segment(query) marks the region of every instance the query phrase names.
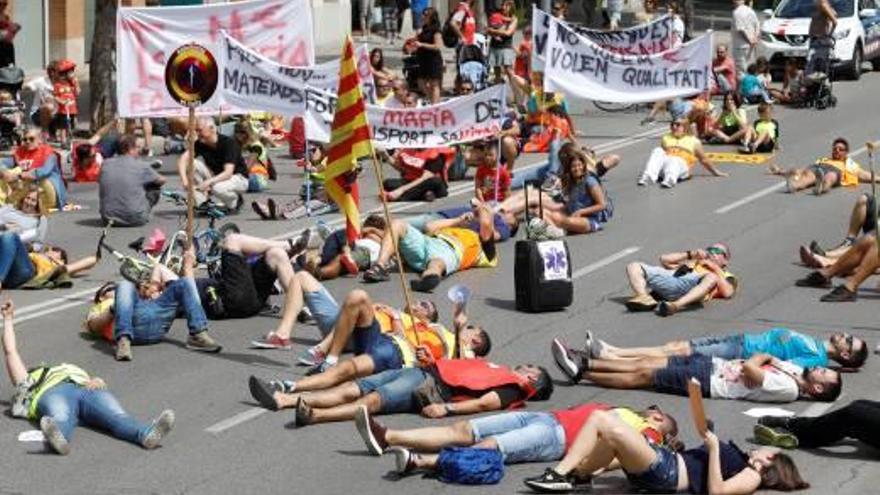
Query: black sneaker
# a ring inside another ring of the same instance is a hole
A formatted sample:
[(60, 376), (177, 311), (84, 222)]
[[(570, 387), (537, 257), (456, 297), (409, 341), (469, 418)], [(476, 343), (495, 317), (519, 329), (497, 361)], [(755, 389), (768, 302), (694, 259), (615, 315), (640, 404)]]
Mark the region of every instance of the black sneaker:
[(758, 424), (769, 427), (776, 428), (788, 428), (789, 422), (790, 417), (778, 416), (763, 416), (758, 419)]
[(299, 398), (296, 403), (295, 420), (297, 427), (303, 427), (311, 424), (312, 420), (312, 408), (301, 398)]
[(271, 384), (252, 375), (250, 376), (248, 384), (251, 395), (261, 406), (271, 411), (278, 411), (278, 405), (274, 397), (276, 390)]
[(568, 377), (572, 384), (578, 383), (583, 375), (584, 370), (589, 365), (585, 354), (574, 351), (567, 347), (561, 339), (556, 338), (552, 340), (551, 348), (551, 352), (558, 368)]
[(355, 418), (356, 427), (366, 445), (368, 450), (374, 455), (381, 456), (388, 447), (386, 436), (387, 428), (377, 422), (372, 418), (365, 405), (360, 405), (356, 413)]
[(582, 490), (591, 487), (591, 478), (581, 480), (572, 475), (563, 476), (551, 468), (547, 468), (542, 475), (524, 479), (524, 484), (533, 490), (540, 493), (569, 493), (578, 490)]
[(857, 300), (857, 293), (848, 289), (845, 285), (837, 285), (831, 292), (819, 298), (821, 302), (853, 302)]
[(830, 287), (831, 283), (830, 279), (827, 278), (818, 271), (812, 271), (807, 277), (800, 279), (795, 282), (795, 285), (801, 287), (806, 287), (825, 288)]

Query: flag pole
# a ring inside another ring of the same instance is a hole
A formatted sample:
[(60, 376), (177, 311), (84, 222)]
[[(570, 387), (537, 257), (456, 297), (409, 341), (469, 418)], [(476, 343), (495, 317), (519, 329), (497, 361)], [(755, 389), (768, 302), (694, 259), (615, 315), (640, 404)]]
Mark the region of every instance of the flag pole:
[(195, 200), (194, 183), (194, 150), (196, 127), (196, 121), (195, 106), (189, 106), (188, 111), (187, 150), (188, 157), (186, 166), (187, 186), (187, 212), (186, 235), (186, 245), (189, 250), (193, 247), (193, 235), (194, 213)]
[[(382, 205), (386, 224), (386, 228), (391, 238), (395, 258), (397, 262), (397, 270), (401, 287), (403, 291), (405, 303), (404, 311), (409, 315), (412, 322), (413, 330), (417, 346), (421, 345), (419, 334), (416, 328), (416, 319), (412, 312), (412, 301), (411, 294), (407, 285), (403, 266), (403, 261), (399, 253), (397, 237), (392, 226), (392, 219), (383, 185), (384, 181), (383, 174), (376, 153), (375, 147), (371, 145), (371, 159), (378, 183), (379, 195)], [(372, 140), (372, 131), (368, 122), (367, 126)]]
[(868, 153), (871, 176), (871, 184), (873, 201), (869, 202), (874, 206), (871, 212), (867, 212), (872, 221), (872, 226), (874, 229), (877, 246), (880, 251), (880, 232), (878, 232), (877, 224), (878, 216), (878, 209), (876, 191), (876, 180), (874, 162), (874, 154), (876, 143), (874, 142), (866, 142), (866, 148)]
[(305, 208), (307, 217), (312, 217), (311, 204), (311, 178), (310, 180), (311, 160), (309, 145), (308, 134), (306, 125), (303, 126), (305, 142), (304, 151), (305, 154), (304, 159), (304, 170), (306, 191)]

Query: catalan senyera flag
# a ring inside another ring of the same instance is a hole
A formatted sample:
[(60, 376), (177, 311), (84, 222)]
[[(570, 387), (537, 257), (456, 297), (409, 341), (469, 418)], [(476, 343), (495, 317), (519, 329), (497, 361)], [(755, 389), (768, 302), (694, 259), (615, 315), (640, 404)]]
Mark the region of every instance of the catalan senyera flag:
[(357, 239), (360, 229), (358, 187), (356, 179), (356, 159), (371, 155), (372, 150), (364, 100), (351, 37), (346, 36), (340, 68), (337, 105), (331, 128), (331, 138), (328, 150), (328, 161), (325, 173), (325, 191), (339, 206), (346, 219), (346, 230), (348, 239), (352, 242)]

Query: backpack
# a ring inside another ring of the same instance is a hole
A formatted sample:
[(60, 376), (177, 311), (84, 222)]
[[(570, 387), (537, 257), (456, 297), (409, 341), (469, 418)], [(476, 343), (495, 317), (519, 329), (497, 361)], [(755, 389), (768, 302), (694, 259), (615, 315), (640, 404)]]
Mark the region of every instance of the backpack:
[[(446, 48), (454, 48), (458, 45), (459, 37), (452, 25), (452, 18), (457, 13), (458, 9), (452, 11), (442, 26), (441, 33), (443, 43)], [(460, 29), (463, 29), (465, 23), (469, 15), (466, 11), (462, 21)]]
[(503, 478), (504, 472), (503, 458), (501, 452), (495, 449), (469, 448), (443, 448), (439, 454), (437, 462), (437, 471), (438, 477), (442, 482), (447, 483), (466, 485), (477, 485), (496, 484)]

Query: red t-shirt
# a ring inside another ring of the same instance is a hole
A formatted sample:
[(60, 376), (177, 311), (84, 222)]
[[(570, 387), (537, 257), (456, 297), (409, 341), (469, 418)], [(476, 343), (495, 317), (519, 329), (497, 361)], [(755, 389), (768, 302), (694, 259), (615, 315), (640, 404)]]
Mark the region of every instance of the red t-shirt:
[(78, 115), (78, 110), (76, 102), (76, 90), (72, 82), (62, 80), (54, 83), (54, 88), (53, 92), (58, 106), (56, 112), (58, 114), (64, 115), (68, 114), (73, 115)]
[(610, 410), (611, 406), (601, 403), (588, 403), (562, 410), (555, 410), (551, 412), (563, 428), (565, 433), (566, 451), (567, 452), (583, 426), (593, 412), (599, 410)]
[(457, 6), (456, 11), (453, 15), (453, 20), (459, 22), (464, 44), (470, 45), (475, 43), (476, 24), (473, 13), (469, 7), (465, 2), (462, 2)]
[(530, 63), (532, 48), (532, 41), (529, 39), (525, 39), (519, 44), (518, 54), (514, 63), (514, 73), (528, 81), (530, 78)]
[[(483, 165), (478, 166), (475, 177), (475, 181), (482, 194), (484, 201), (503, 201), (508, 195), (511, 184), (511, 178), (509, 170), (506, 166), (500, 165), (496, 168)], [(498, 186), (499, 198), (495, 197), (496, 172), (499, 180)]]

